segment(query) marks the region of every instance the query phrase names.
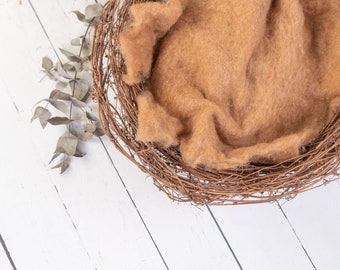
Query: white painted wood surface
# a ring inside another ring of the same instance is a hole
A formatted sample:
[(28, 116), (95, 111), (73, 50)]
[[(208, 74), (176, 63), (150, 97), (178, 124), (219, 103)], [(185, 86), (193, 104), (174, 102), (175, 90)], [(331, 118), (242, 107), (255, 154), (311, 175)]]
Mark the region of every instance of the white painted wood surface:
[(312, 269), (335, 270), (340, 268), (340, 187), (338, 182), (300, 195), (292, 201), (267, 204), (230, 207), (195, 207), (189, 204), (181, 204), (171, 201), (154, 187), (151, 180), (130, 163), (104, 138), (104, 144), (108, 151), (109, 157), (99, 140), (92, 140), (86, 147), (87, 156), (81, 159), (73, 159), (70, 170), (64, 176), (50, 170), (48, 164), (60, 132), (52, 127), (42, 130), (37, 123), (29, 124), (35, 102), (46, 97), (53, 86), (47, 79), (40, 82), (42, 75), (40, 65), (41, 58), (46, 55), (56, 60), (59, 47), (64, 47), (70, 39), (84, 32), (84, 26), (78, 22), (70, 10), (83, 10), (85, 6), (94, 2), (89, 0), (22, 0), (0, 0), (0, 19), (1, 31), (0, 54), (0, 109), (2, 117), (2, 127), (0, 135), (0, 233), (16, 267), (12, 266), (4, 249), (0, 244), (0, 270), (14, 269), (25, 270), (80, 270), (143, 269), (148, 270), (169, 269), (180, 270), (203, 269), (232, 269), (267, 270), (278, 269), (307, 270)]

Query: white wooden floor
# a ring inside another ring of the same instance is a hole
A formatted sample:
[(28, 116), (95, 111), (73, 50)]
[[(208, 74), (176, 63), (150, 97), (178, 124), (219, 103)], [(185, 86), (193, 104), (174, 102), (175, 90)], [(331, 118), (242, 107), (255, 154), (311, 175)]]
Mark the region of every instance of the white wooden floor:
[[(180, 204), (171, 201), (153, 186), (152, 181), (126, 160), (104, 139), (110, 158), (98, 140), (91, 141), (86, 148), (87, 156), (81, 159), (74, 159), (68, 172), (64, 176), (49, 168), (48, 163), (60, 133), (58, 129), (49, 126), (43, 131), (37, 122), (30, 124), (34, 103), (40, 99), (47, 97), (54, 84), (46, 80), (40, 81), (43, 75), (40, 66), (41, 58), (46, 55), (56, 60), (59, 47), (66, 45), (70, 39), (84, 32), (84, 26), (78, 23), (71, 10), (82, 10), (94, 0), (0, 0), (0, 110), (1, 114), (0, 155), (0, 270), (130, 270), (134, 269), (149, 270), (169, 269), (174, 270), (240, 270), (311, 270), (315, 269), (330, 270), (340, 269), (340, 187), (339, 181), (303, 194), (290, 201), (270, 204), (228, 207), (195, 207), (189, 204)], [(116, 173), (115, 166), (120, 174)]]

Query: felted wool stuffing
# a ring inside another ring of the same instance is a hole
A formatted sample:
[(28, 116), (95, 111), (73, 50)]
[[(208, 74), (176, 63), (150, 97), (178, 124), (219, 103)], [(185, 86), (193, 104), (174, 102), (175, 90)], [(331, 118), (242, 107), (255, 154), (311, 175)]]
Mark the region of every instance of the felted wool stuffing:
[(340, 0), (168, 0), (131, 5), (129, 11), (130, 17), (124, 30), (120, 36), (121, 51), (125, 60), (127, 72), (124, 77), (125, 82), (131, 85), (148, 80), (147, 88), (137, 99), (139, 111), (137, 141), (158, 143), (164, 147), (179, 146), (183, 160), (192, 166), (202, 165), (210, 168), (221, 169), (232, 168), (250, 163), (278, 163), (298, 155), (301, 147), (314, 139), (333, 115), (340, 112)]

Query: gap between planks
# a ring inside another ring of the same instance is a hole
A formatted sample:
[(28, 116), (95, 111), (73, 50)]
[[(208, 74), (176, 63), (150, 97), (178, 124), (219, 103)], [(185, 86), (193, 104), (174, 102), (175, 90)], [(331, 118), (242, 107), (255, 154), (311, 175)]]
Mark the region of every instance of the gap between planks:
[(3, 249), (10, 264), (13, 269), (13, 270), (17, 270), (16, 266), (11, 255), (9, 250), (1, 234), (0, 235), (0, 243)]

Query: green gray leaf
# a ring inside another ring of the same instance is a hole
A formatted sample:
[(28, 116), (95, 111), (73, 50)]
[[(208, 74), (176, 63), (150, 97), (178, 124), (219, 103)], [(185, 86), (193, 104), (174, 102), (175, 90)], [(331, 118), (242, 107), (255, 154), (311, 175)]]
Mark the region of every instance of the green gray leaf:
[(66, 117), (53, 117), (46, 121), (49, 123), (53, 125), (66, 125), (71, 123), (73, 121)]
[(50, 71), (46, 71), (44, 70), (46, 76), (52, 80), (57, 80), (57, 78), (55, 74), (56, 73), (54, 73)]
[(60, 174), (62, 174), (69, 168), (70, 164), (70, 159), (69, 157), (65, 155), (65, 156), (62, 161), (50, 169), (55, 169), (60, 168)]
[(97, 127), (94, 133), (92, 134), (98, 137), (104, 136), (105, 134), (104, 130), (100, 127)]
[(81, 62), (77, 63), (76, 64), (74, 67), (75, 71), (80, 72), (83, 70), (83, 63)]
[(54, 153), (63, 153), (72, 156), (77, 152), (78, 140), (76, 137), (71, 134), (66, 134), (62, 136), (58, 140), (56, 148)]
[(85, 153), (83, 153), (78, 149), (77, 149), (75, 154), (73, 155), (76, 157), (83, 157), (87, 154)]
[(51, 164), (55, 159), (61, 155), (61, 153), (54, 153), (54, 154), (51, 159), (49, 163), (47, 164)]
[(85, 60), (80, 57), (71, 52), (61, 48), (59, 49), (70, 61), (77, 62), (82, 62)]
[(58, 100), (56, 99), (65, 100), (71, 100), (71, 97), (73, 97), (69, 94), (64, 92), (57, 89), (53, 90), (50, 94), (49, 100), (50, 99), (51, 99)]
[(65, 63), (67, 64), (63, 64), (62, 66), (65, 71), (70, 72), (74, 72), (76, 70), (75, 65), (70, 63)]
[(98, 137), (104, 136), (105, 134), (104, 130), (102, 129), (101, 124), (99, 120), (95, 121), (95, 123), (96, 129), (93, 134), (94, 135)]
[(87, 108), (91, 109), (91, 107), (87, 104), (86, 103), (79, 100), (75, 98), (71, 97), (71, 101), (74, 106), (81, 108)]
[(88, 112), (86, 112), (86, 117), (90, 120), (96, 122), (98, 121), (98, 117), (92, 113)]
[(81, 46), (83, 42), (84, 36), (79, 36), (81, 37), (77, 37), (71, 40), (70, 43), (71, 45), (76, 46)]
[(87, 71), (82, 71), (82, 72), (78, 74), (79, 80), (83, 83), (87, 85), (88, 87), (92, 87), (93, 83), (93, 80), (92, 73)]
[(83, 64), (82, 62), (82, 67), (83, 71), (87, 72), (91, 72), (91, 67), (89, 62), (84, 62)]
[(46, 70), (46, 71), (50, 71), (54, 66), (52, 61), (49, 57), (45, 56), (44, 58), (43, 56), (42, 63), (42, 68)]
[(45, 128), (48, 122), (48, 121), (52, 115), (49, 110), (44, 108), (40, 106), (39, 106), (37, 107), (36, 108), (33, 117), (31, 118), (31, 122), (36, 119), (38, 118), (42, 127)]
[(88, 140), (92, 138), (92, 136), (96, 129), (96, 127), (94, 124), (88, 123), (87, 123), (83, 120), (75, 120), (70, 123), (68, 127), (68, 128), (71, 134), (72, 134), (82, 141)]
[(70, 12), (73, 13), (77, 16), (77, 17), (79, 21), (84, 22), (88, 22), (88, 20), (86, 20), (85, 15), (82, 13), (76, 10)]
[(51, 99), (43, 99), (48, 102), (54, 107), (65, 114), (68, 114), (68, 108), (66, 104), (64, 102), (53, 99), (49, 98)]
[(96, 4), (90, 5), (85, 8), (85, 19), (88, 21), (92, 19), (101, 15), (103, 11), (103, 6), (101, 4), (97, 3)]
[(66, 82), (58, 81), (56, 84), (56, 89), (60, 90), (64, 90), (68, 85), (68, 83)]
[(65, 71), (61, 64), (58, 64), (57, 69), (57, 71), (58, 75), (68, 80), (74, 79), (73, 78), (70, 74)]
[(70, 84), (71, 89), (73, 89), (74, 86), (74, 98), (75, 98), (82, 101), (84, 100), (84, 97), (86, 97), (89, 91), (89, 87), (87, 83), (82, 80), (77, 80), (75, 81), (71, 81)]

